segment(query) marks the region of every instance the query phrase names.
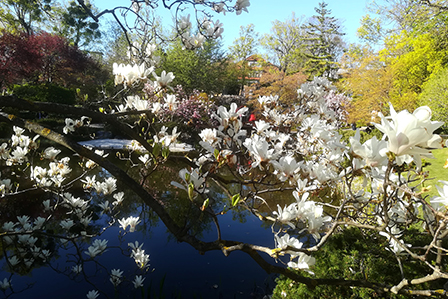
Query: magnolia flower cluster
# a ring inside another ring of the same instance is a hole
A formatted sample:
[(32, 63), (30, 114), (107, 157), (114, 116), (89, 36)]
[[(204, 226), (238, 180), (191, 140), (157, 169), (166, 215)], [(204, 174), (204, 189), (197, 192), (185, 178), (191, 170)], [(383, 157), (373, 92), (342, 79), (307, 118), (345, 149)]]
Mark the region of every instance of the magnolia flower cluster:
[(405, 110), (396, 113), (392, 105), (390, 105), (390, 121), (381, 113), (378, 114), (381, 119), (381, 124), (375, 124), (376, 128), (383, 132), (387, 138), (387, 148), (388, 152), (393, 153), (396, 157), (397, 164), (401, 166), (404, 162), (409, 163), (413, 162), (417, 164), (417, 168), (421, 168), (421, 157), (433, 157), (428, 148), (442, 148), (442, 138), (433, 132), (444, 124), (443, 122), (431, 121), (431, 117), (432, 113), (430, 108), (426, 106), (417, 108), (412, 114)]
[[(190, 15), (182, 16), (177, 22), (178, 29), (181, 33), (182, 42), (183, 42), (186, 48), (192, 49), (202, 47), (203, 43), (207, 38), (211, 38), (215, 39), (221, 37), (224, 30), (219, 20), (214, 23), (211, 19), (205, 19), (202, 21), (198, 21), (199, 25), (199, 32), (195, 35), (191, 35), (190, 33), (192, 29), (192, 24), (190, 20)], [(243, 11), (248, 12), (247, 8), (251, 5), (249, 0), (237, 0), (233, 8), (237, 15), (240, 15)], [(212, 9), (218, 13), (222, 13), (225, 14), (228, 10), (228, 5), (224, 2), (217, 2), (212, 4)], [(204, 2), (202, 1), (196, 1), (199, 4)]]
[[(260, 97), (259, 101), (265, 119), (255, 121), (250, 137), (243, 128), (242, 117), (247, 110), (231, 104), (230, 109), (220, 106), (214, 116), (219, 123), (218, 127), (203, 129), (199, 135), (202, 139), (200, 144), (206, 151), (195, 161), (201, 166), (207, 161), (236, 165), (240, 162), (234, 153), (245, 149), (250, 158), (249, 169), (258, 168), (276, 175), (279, 180), (296, 186), (297, 190), (292, 193), (297, 201), (273, 212), (276, 222), (282, 224), (283, 230), (290, 230), (299, 235), (303, 233), (313, 236), (317, 243), (333, 219), (324, 215), (323, 206), (309, 199), (310, 195), (307, 191), (317, 191), (325, 187), (341, 190), (349, 189), (351, 193), (346, 193), (354, 208), (362, 210), (372, 222), (385, 229), (380, 235), (385, 236), (389, 242), (389, 249), (396, 254), (406, 253), (411, 244), (406, 244), (400, 239), (403, 234), (397, 227), (415, 220), (415, 216), (419, 215), (420, 203), (407, 201), (403, 187), (397, 191), (396, 186), (403, 186), (417, 177), (411, 174), (405, 177), (388, 170), (390, 166), (415, 163), (417, 169), (421, 168), (421, 157), (432, 157), (428, 148), (440, 148), (442, 139), (433, 132), (441, 126), (440, 122), (431, 121), (431, 110), (427, 107), (421, 107), (412, 113), (406, 111), (396, 112), (391, 105), (391, 118), (386, 118), (380, 113), (381, 124), (375, 126), (385, 134), (381, 141), (374, 137), (361, 144), (359, 130), (350, 140), (350, 147), (341, 141), (341, 136), (337, 131), (340, 124), (343, 101), (338, 104), (331, 100), (337, 97), (335, 89), (328, 80), (316, 77), (313, 82), (305, 83), (298, 91), (301, 104), (288, 111), (280, 111), (277, 104), (277, 97)], [(288, 234), (281, 237), (277, 233), (276, 241), (280, 250), (291, 255), (290, 267), (306, 270), (314, 263), (314, 259), (307, 255), (299, 253), (303, 244)], [(190, 173), (185, 170), (179, 175), (184, 181), (184, 185), (172, 183), (189, 192), (203, 182), (207, 174), (194, 173), (195, 180), (189, 177)], [(448, 201), (448, 182), (442, 182), (442, 187), (438, 187), (440, 196), (431, 199), (430, 203), (437, 210), (445, 212)], [(369, 206), (370, 201), (382, 201), (385, 195), (395, 199), (387, 206), (379, 205)], [(287, 128), (294, 123), (297, 129), (296, 133), (289, 133), (281, 128)], [(428, 214), (426, 224), (430, 225), (435, 216)], [(241, 174), (245, 174), (244, 165), (239, 165)], [(349, 167), (345, 167), (347, 159), (352, 163)], [(299, 251), (287, 250), (293, 247)]]
[[(149, 267), (149, 255), (144, 252), (146, 251), (142, 249), (142, 248), (144, 244), (139, 244), (138, 240), (134, 243), (129, 243), (128, 245), (130, 246), (132, 250), (131, 254), (131, 258), (133, 258), (138, 267), (142, 269)], [(135, 286), (136, 289), (139, 286)]]
[(115, 85), (124, 84), (125, 87), (131, 87), (135, 82), (147, 80), (147, 77), (154, 71), (154, 67), (146, 68), (145, 62), (139, 65), (135, 64), (136, 65), (126, 64), (128, 65), (113, 63), (113, 73), (115, 76)]
[(10, 166), (18, 164), (22, 164), (28, 160), (27, 156), (30, 151), (35, 150), (38, 146), (36, 142), (38, 135), (37, 135), (32, 139), (28, 136), (24, 135), (25, 130), (22, 128), (14, 126), (13, 128), (14, 134), (11, 138), (10, 143), (2, 143), (0, 146), (0, 158), (6, 161), (6, 165)]
[[(31, 179), (35, 181), (37, 186), (47, 188), (53, 185), (57, 187), (60, 187), (62, 183), (66, 178), (67, 176), (72, 170), (69, 165), (70, 158), (66, 157), (61, 159), (57, 162), (50, 162), (48, 168), (44, 168), (40, 166), (31, 167)], [(53, 151), (52, 155), (50, 156), (51, 160), (54, 160), (56, 152)], [(48, 155), (49, 149), (48, 147), (44, 152), (43, 156)]]
[(91, 258), (93, 258), (101, 254), (106, 250), (107, 246), (108, 240), (104, 239), (102, 240), (96, 239), (92, 244), (92, 245), (88, 247), (87, 251), (84, 253), (86, 254)]
[(40, 263), (47, 262), (51, 255), (51, 252), (47, 249), (39, 247), (38, 237), (32, 233), (45, 229), (45, 225), (48, 220), (42, 217), (35, 218), (34, 222), (28, 215), (17, 216), (17, 222), (8, 221), (3, 223), (1, 231), (4, 235), (2, 238), (6, 246), (17, 243), (18, 249), (13, 255), (7, 255), (7, 259), (13, 270), (16, 266), (23, 265), (29, 270), (36, 262)]
[(134, 232), (137, 224), (140, 223), (139, 217), (129, 216), (131, 217), (119, 219), (118, 221), (120, 225), (120, 226), (124, 231), (128, 226), (130, 227), (129, 231), (132, 232)]
[(292, 268), (306, 271), (312, 274), (315, 274), (309, 268), (315, 264), (315, 258), (308, 255), (302, 252), (300, 252), (290, 249), (301, 249), (303, 245), (302, 242), (286, 233), (282, 236), (275, 235), (276, 247), (280, 249), (283, 254), (290, 254), (291, 258), (287, 265)]
[(292, 193), (297, 201), (285, 207), (282, 209), (278, 204), (278, 211), (273, 213), (276, 217), (277, 222), (285, 223), (295, 230), (297, 222), (306, 227), (302, 231), (306, 231), (313, 236), (317, 242), (320, 238), (320, 232), (331, 219), (331, 216), (323, 216), (323, 206), (318, 204), (314, 201), (309, 200), (309, 193), (305, 192), (302, 196), (297, 190)]
[(79, 119), (74, 120), (70, 118), (66, 118), (65, 121), (65, 125), (63, 129), (64, 134), (69, 134), (67, 133), (75, 132), (76, 129), (84, 125), (87, 120), (88, 123), (89, 118), (85, 116), (84, 116), (80, 118), (82, 119), (77, 120)]
[(170, 148), (168, 149), (172, 152), (187, 152), (193, 150), (192, 146), (185, 143), (179, 142), (178, 143), (178, 138), (181, 133), (182, 132), (177, 132), (177, 127), (173, 127), (171, 134), (168, 133), (168, 128), (164, 126), (163, 126), (157, 135), (154, 135), (153, 138), (155, 144), (158, 144), (165, 148)]
[[(72, 171), (69, 165), (70, 159), (66, 157), (57, 159), (61, 151), (53, 147), (49, 147), (39, 153), (36, 141), (25, 135), (25, 130), (15, 126), (14, 130), (15, 134), (9, 143), (3, 143), (1, 147), (2, 151), (1, 159), (12, 166), (9, 170), (19, 169), (21, 175), (30, 179), (37, 188), (43, 189), (52, 194), (51, 198), (43, 201), (40, 208), (35, 207), (37, 217), (33, 218), (27, 215), (17, 216), (16, 221), (5, 221), (1, 223), (0, 234), (5, 258), (10, 271), (17, 269), (31, 269), (35, 265), (49, 263), (54, 253), (43, 245), (47, 244), (47, 235), (52, 234), (57, 242), (57, 247), (65, 248), (68, 243), (93, 237), (92, 232), (92, 221), (94, 210), (98, 210), (89, 193), (94, 190), (95, 198), (101, 200), (96, 204), (101, 210), (100, 216), (107, 213), (107, 217), (113, 217), (113, 210), (124, 200), (124, 192), (116, 192), (116, 179), (112, 177), (107, 177), (97, 180), (95, 176), (86, 176), (81, 180), (86, 193), (86, 197), (78, 197), (69, 192), (62, 192), (68, 188), (60, 184), (69, 177)], [(108, 240), (104, 239), (96, 239), (84, 250), (80, 250), (92, 260), (107, 251)], [(136, 248), (132, 256), (140, 268), (148, 268), (149, 256), (141, 248)], [(19, 185), (13, 190), (14, 183), (10, 178), (0, 180), (1, 196), (6, 193), (20, 191)], [(120, 220), (125, 227), (129, 225), (132, 232), (139, 221), (137, 217), (131, 217)], [(78, 274), (84, 271), (83, 262), (70, 267), (73, 273)], [(118, 270), (112, 273), (111, 281), (117, 286), (120, 282), (121, 276)], [(0, 288), (5, 291), (11, 287), (11, 279), (4, 279), (0, 284)], [(143, 285), (144, 278), (138, 275), (133, 282), (136, 288)], [(26, 149), (20, 159), (14, 154), (17, 147)], [(91, 291), (86, 295), (90, 298), (95, 298), (99, 295), (97, 291)], [(35, 166), (33, 162), (39, 159), (29, 158), (33, 154), (40, 158), (40, 166)], [(112, 204), (107, 200), (102, 200), (100, 195), (113, 198)], [(30, 167), (22, 168), (23, 161), (30, 161)], [(102, 151), (97, 153), (103, 155)]]

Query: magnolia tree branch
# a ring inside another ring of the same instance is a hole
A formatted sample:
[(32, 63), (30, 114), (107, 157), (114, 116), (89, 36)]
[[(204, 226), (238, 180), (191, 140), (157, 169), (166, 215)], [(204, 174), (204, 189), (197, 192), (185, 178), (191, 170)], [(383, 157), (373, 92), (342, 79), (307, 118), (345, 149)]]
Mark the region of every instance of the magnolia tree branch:
[(151, 152), (152, 148), (145, 139), (133, 130), (126, 124), (118, 120), (114, 114), (106, 114), (102, 113), (79, 107), (55, 103), (37, 102), (27, 101), (19, 98), (13, 95), (9, 95), (7, 96), (0, 96), (0, 107), (7, 107), (21, 110), (36, 111), (34, 112), (44, 111), (49, 113), (53, 113), (61, 115), (65, 115), (86, 116), (101, 123), (108, 123), (116, 130), (139, 142), (147, 151)]

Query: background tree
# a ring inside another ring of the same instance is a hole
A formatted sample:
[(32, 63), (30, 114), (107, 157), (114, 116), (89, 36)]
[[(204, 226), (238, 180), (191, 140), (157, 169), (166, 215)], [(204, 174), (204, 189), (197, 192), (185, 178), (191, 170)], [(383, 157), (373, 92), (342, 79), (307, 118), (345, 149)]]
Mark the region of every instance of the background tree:
[(344, 43), (341, 37), (345, 34), (340, 31), (339, 21), (335, 17), (331, 16), (331, 10), (326, 8), (328, 4), (321, 1), (315, 9), (317, 14), (311, 18), (304, 28), (306, 29), (306, 35), (307, 49), (306, 54), (307, 60), (305, 66), (307, 69), (307, 73), (313, 76), (324, 76), (332, 78), (335, 78), (338, 67), (337, 68), (336, 62), (338, 58), (342, 53), (344, 47)]
[[(388, 36), (399, 34), (404, 30), (409, 32), (418, 30), (423, 33), (429, 33), (438, 27), (436, 31), (446, 27), (442, 19), (446, 19), (447, 10), (443, 9), (445, 1), (443, 0), (430, 1), (418, 0), (386, 0), (384, 1), (371, 1), (367, 6), (368, 14), (361, 19), (361, 25), (358, 29), (358, 35), (362, 40), (376, 44), (380, 44)], [(439, 36), (445, 36), (442, 34), (433, 32)]]
[(448, 129), (448, 112), (447, 108), (448, 100), (448, 69), (444, 68), (433, 74), (429, 80), (423, 84), (423, 88), (418, 100), (418, 105), (425, 105), (430, 107), (433, 113), (433, 118), (439, 121), (445, 122), (443, 128), (446, 133)]
[(373, 120), (377, 120), (372, 112), (374, 111), (378, 112), (382, 111), (384, 105), (390, 101), (390, 92), (393, 86), (393, 72), (391, 68), (383, 63), (378, 55), (372, 48), (367, 45), (363, 46), (356, 46), (352, 45), (344, 54), (341, 61), (341, 68), (344, 72), (343, 77), (338, 86), (353, 98), (349, 108), (348, 123), (356, 123), (364, 125), (368, 124)]
[(421, 91), (423, 85), (426, 80), (443, 68), (447, 60), (446, 58), (447, 54), (446, 49), (438, 50), (435, 41), (430, 34), (422, 34), (414, 35), (404, 31), (399, 35), (394, 35), (386, 40), (386, 48), (380, 51), (379, 55), (382, 61), (391, 68), (393, 75), (393, 87), (390, 93), (390, 99), (393, 104), (400, 109), (405, 109), (412, 110), (416, 108), (418, 95)]
[[(177, 85), (181, 85), (184, 90), (187, 94), (191, 94), (195, 90), (203, 91), (210, 95), (222, 93), (226, 85), (231, 78), (229, 78), (228, 67), (230, 63), (226, 57), (220, 42), (215, 40), (211, 40), (204, 43), (202, 48), (191, 50), (186, 50), (179, 39), (172, 43), (162, 55), (162, 59), (160, 69), (168, 70), (176, 74), (174, 79), (173, 84)], [(234, 76), (234, 82), (237, 76)]]
[(233, 41), (233, 45), (229, 47), (229, 54), (232, 59), (238, 64), (239, 68), (240, 87), (240, 91), (243, 91), (246, 84), (246, 77), (248, 77), (249, 73), (253, 70), (246, 59), (252, 55), (257, 53), (257, 49), (259, 44), (259, 40), (258, 33), (256, 32), (253, 24), (250, 24), (245, 27), (241, 25), (239, 33), (240, 36)]
[(280, 67), (280, 70), (288, 74), (296, 72), (302, 69), (304, 65), (304, 52), (305, 48), (304, 39), (304, 31), (302, 27), (303, 20), (303, 16), (296, 18), (294, 12), (290, 18), (283, 22), (276, 20), (272, 22), (271, 33), (263, 36), (260, 42), (262, 46), (268, 50), (269, 56), (269, 60)]
[(66, 7), (62, 8), (57, 16), (61, 22), (52, 28), (54, 32), (69, 39), (76, 47), (84, 48), (84, 47), (101, 38), (101, 33), (99, 29), (99, 23), (92, 20), (88, 11), (95, 9), (90, 2), (85, 4), (87, 9), (78, 5), (76, 1), (70, 1)]
[[(344, 81), (353, 93), (354, 99), (350, 116), (351, 121), (361, 120), (365, 124), (371, 117), (371, 111), (378, 111), (382, 103), (390, 102), (399, 109), (407, 109), (411, 111), (417, 107), (417, 103), (425, 82), (429, 80), (445, 66), (447, 62), (446, 47), (447, 37), (446, 33), (447, 15), (445, 11), (423, 5), (421, 1), (399, 1), (391, 0), (380, 6), (373, 1), (376, 11), (379, 15), (379, 19), (364, 18), (365, 23), (361, 26), (359, 31), (364, 31), (363, 35), (365, 39), (375, 43), (375, 40), (384, 42), (384, 47), (377, 54), (370, 50), (356, 57), (356, 51), (348, 51), (343, 60), (347, 72)], [(380, 28), (379, 22), (386, 20), (392, 24), (387, 30)], [(348, 67), (351, 59), (357, 62)]]
[(28, 35), (25, 33), (18, 34), (4, 33), (0, 38), (0, 81), (2, 90), (16, 84), (20, 84), (24, 83), (35, 84), (50, 83), (69, 88), (73, 88), (90, 89), (90, 87), (103, 83), (108, 76), (97, 62), (89, 56), (74, 46), (70, 45), (69, 41), (62, 37), (42, 32), (38, 34)]
[(357, 36), (363, 41), (367, 43), (376, 44), (380, 42), (384, 37), (384, 31), (381, 20), (375, 17), (371, 17), (369, 13), (363, 17), (360, 21), (361, 25), (357, 30)]
[(5, 29), (12, 32), (25, 32), (29, 34), (33, 33), (38, 24), (42, 24), (49, 16), (52, 10), (53, 0), (6, 0), (0, 2), (0, 21)]
[[(278, 101), (285, 107), (292, 107), (297, 101), (298, 94), (297, 93), (297, 85), (305, 82), (307, 78), (305, 74), (301, 72), (297, 72), (293, 74), (287, 75), (283, 72), (275, 68), (271, 68), (265, 71), (260, 79), (259, 86), (254, 92), (255, 100), (260, 96), (270, 95), (279, 97)], [(252, 101), (255, 103), (257, 100)]]

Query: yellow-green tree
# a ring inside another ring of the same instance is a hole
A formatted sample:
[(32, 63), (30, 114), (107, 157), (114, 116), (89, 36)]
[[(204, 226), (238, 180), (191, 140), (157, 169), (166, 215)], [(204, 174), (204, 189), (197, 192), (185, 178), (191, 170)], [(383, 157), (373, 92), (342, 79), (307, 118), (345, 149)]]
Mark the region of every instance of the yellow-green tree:
[(380, 113), (384, 104), (391, 100), (389, 94), (393, 85), (393, 74), (390, 68), (381, 61), (379, 56), (368, 46), (361, 47), (357, 46), (353, 46), (343, 55), (341, 65), (344, 72), (343, 78), (339, 83), (339, 87), (352, 97), (353, 99), (349, 108), (348, 123), (354, 123), (367, 124), (375, 119), (375, 111)]
[(379, 55), (381, 60), (386, 66), (390, 67), (393, 75), (393, 84), (392, 89), (389, 94), (391, 103), (399, 109), (408, 109), (410, 112), (416, 108), (418, 96), (421, 93), (423, 84), (435, 73), (442, 69), (446, 61), (447, 50), (443, 49), (437, 49), (435, 41), (429, 33), (414, 35), (404, 31), (397, 35), (393, 35), (386, 40), (386, 48), (380, 51)]

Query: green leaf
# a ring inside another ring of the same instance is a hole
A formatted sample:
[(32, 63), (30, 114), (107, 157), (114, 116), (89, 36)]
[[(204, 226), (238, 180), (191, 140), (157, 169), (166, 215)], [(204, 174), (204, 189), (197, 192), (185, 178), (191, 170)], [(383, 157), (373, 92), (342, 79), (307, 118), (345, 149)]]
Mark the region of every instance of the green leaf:
[(209, 198), (207, 198), (203, 203), (202, 208), (201, 206), (201, 211), (203, 211), (208, 207), (209, 203)]
[(193, 201), (194, 197), (194, 184), (191, 182), (188, 186), (188, 195), (191, 201)]
[(217, 149), (215, 149), (214, 152), (214, 156), (217, 161), (220, 153), (221, 152)]
[(161, 145), (159, 143), (155, 143), (153, 147), (153, 153), (154, 157), (158, 157), (160, 153), (161, 149)]
[(168, 147), (164, 147), (162, 150), (162, 156), (164, 159), (168, 159), (166, 158), (168, 157), (170, 152)]
[(232, 207), (234, 207), (238, 204), (241, 199), (241, 198), (240, 194), (235, 194), (234, 196), (233, 194), (231, 201), (232, 203)]
[(98, 29), (99, 26), (98, 23), (94, 22), (92, 23), (90, 23), (89, 26), (90, 29), (94, 30)]

